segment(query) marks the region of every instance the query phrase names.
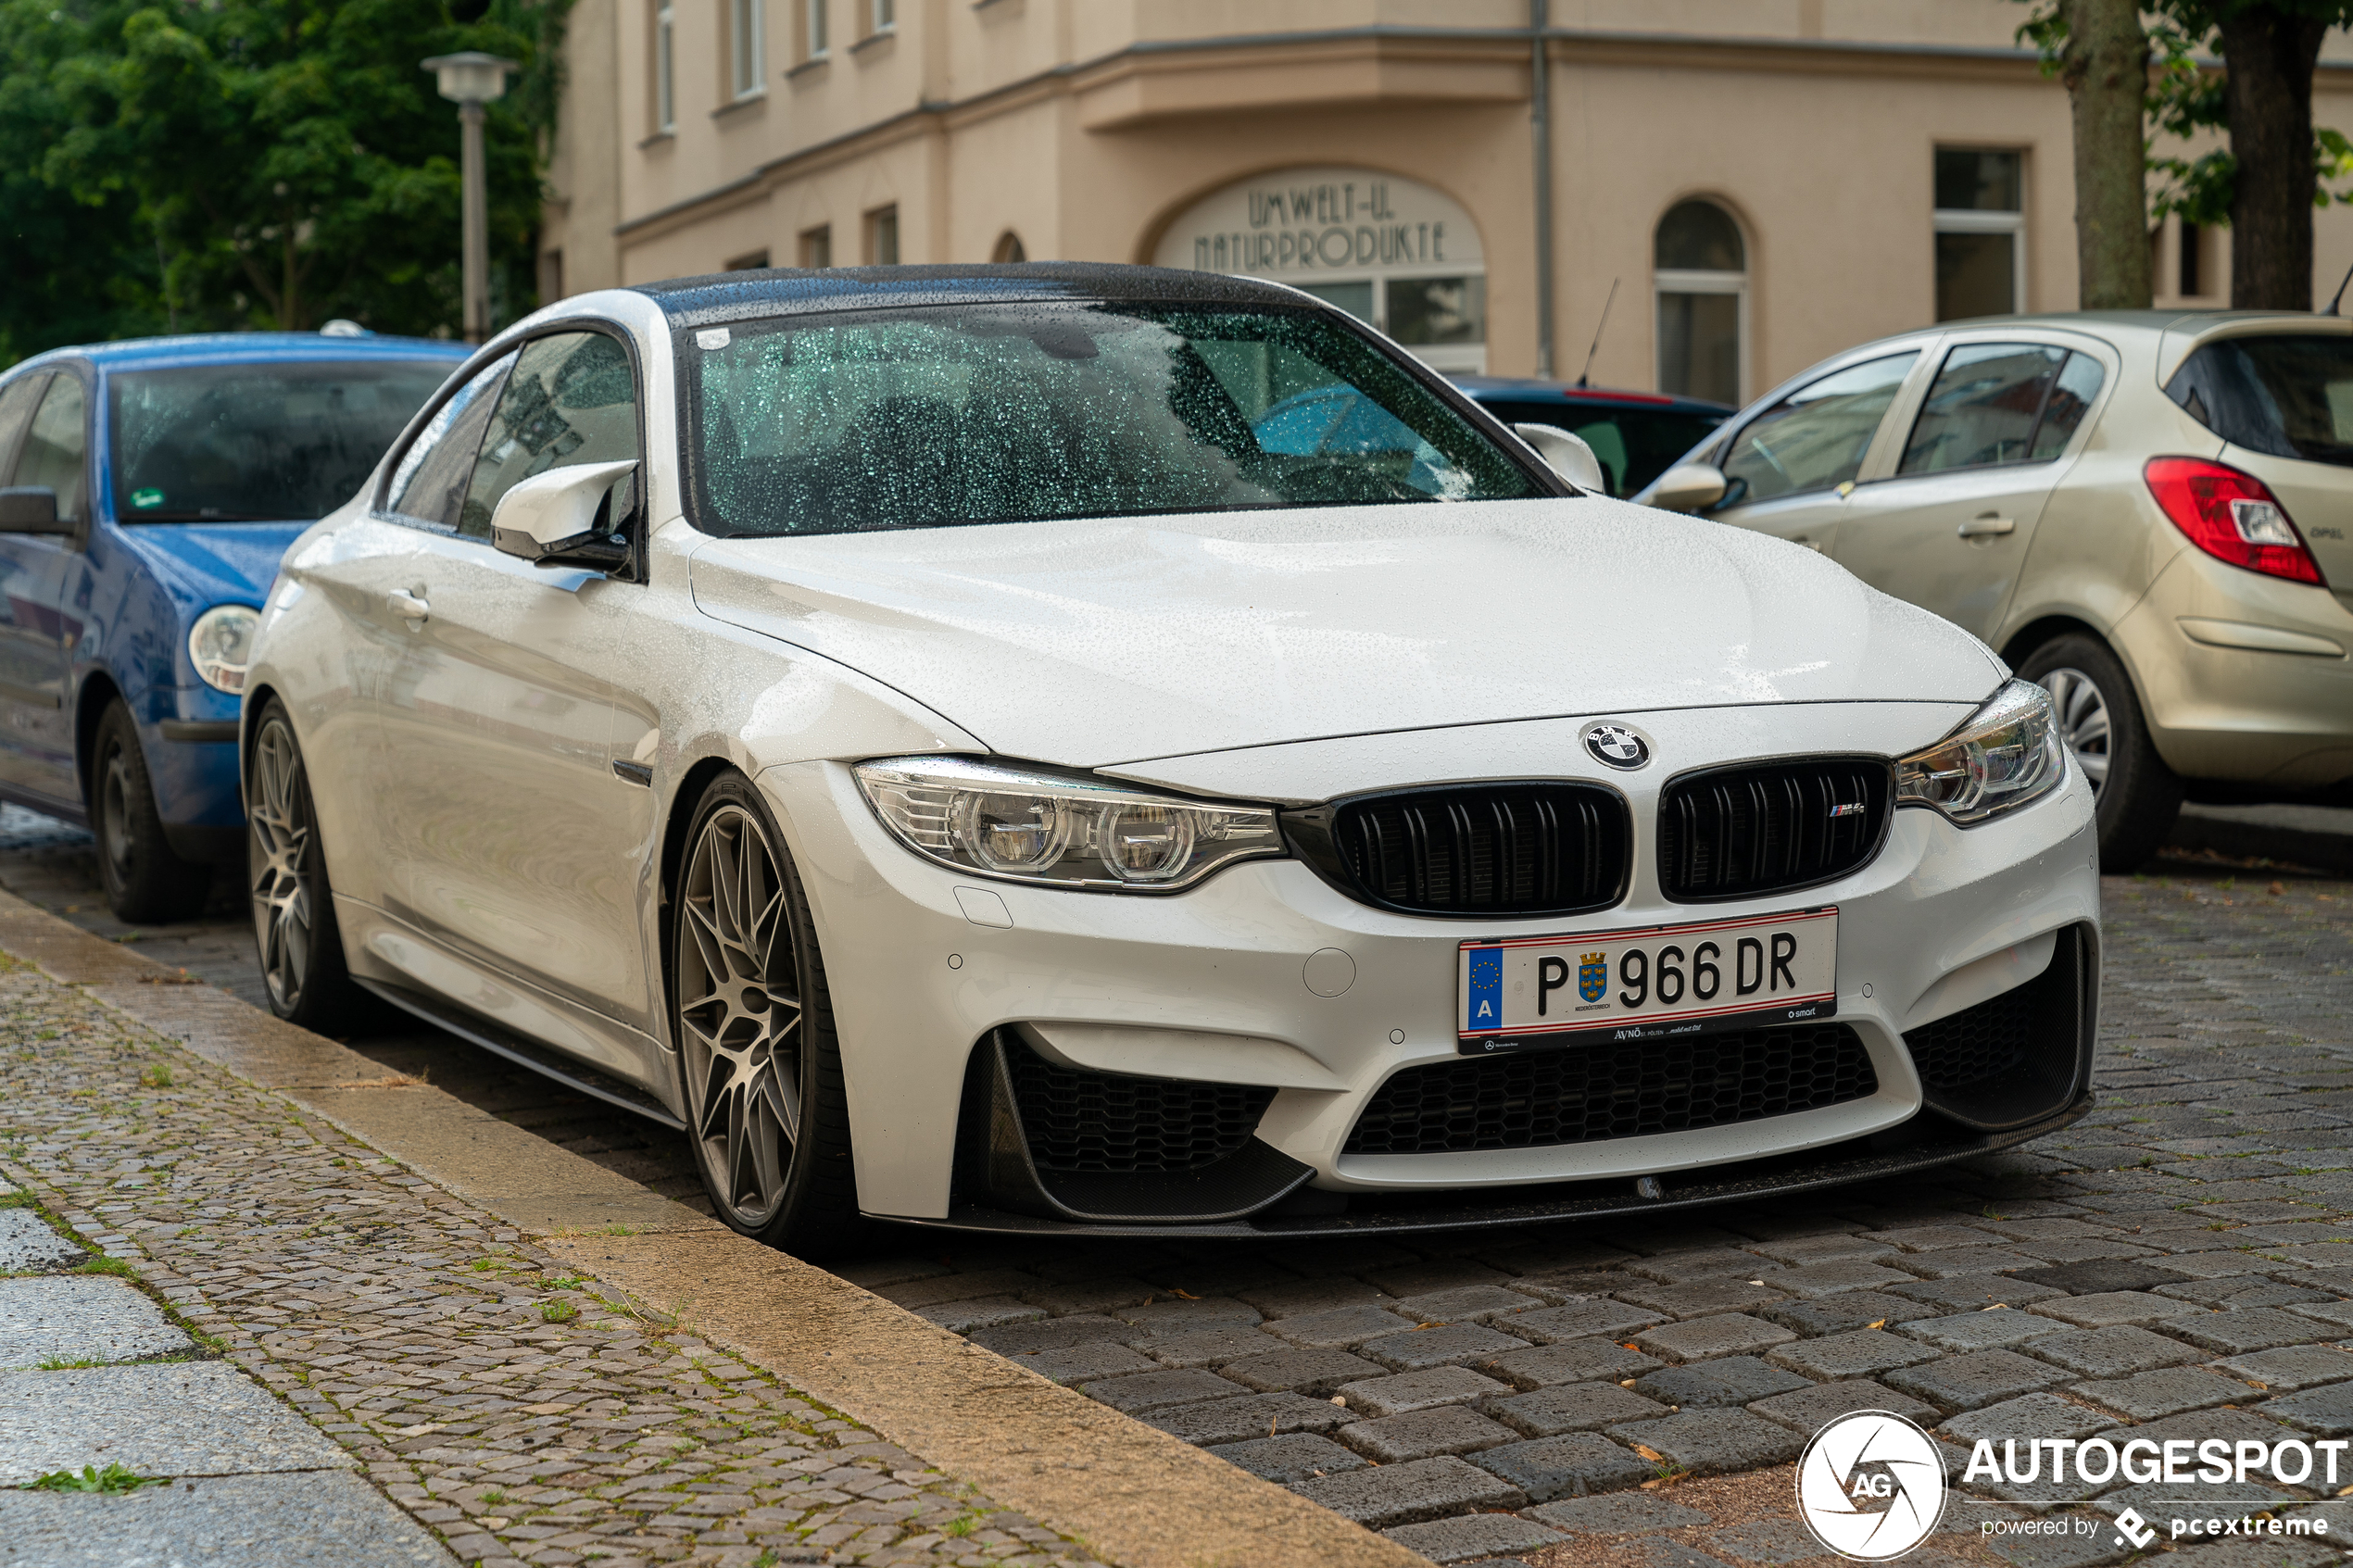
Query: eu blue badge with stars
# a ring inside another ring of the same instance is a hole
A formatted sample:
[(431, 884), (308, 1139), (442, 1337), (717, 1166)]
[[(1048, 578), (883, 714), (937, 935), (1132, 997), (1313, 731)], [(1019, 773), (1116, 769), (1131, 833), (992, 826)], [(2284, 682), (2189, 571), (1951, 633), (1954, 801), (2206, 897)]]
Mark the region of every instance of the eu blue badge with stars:
[(1503, 975), (1500, 947), (1473, 948), (1466, 954), (1467, 976), (1465, 1031), (1476, 1033), (1502, 1028), (1501, 997)]

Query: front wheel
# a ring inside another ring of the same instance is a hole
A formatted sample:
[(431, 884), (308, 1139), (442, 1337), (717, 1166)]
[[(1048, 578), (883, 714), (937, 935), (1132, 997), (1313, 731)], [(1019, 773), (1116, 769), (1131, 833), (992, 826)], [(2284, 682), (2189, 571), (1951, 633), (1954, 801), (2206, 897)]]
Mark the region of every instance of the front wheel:
[(840, 1252), (857, 1242), (861, 1230), (845, 1088), (823, 962), (797, 872), (765, 804), (747, 780), (731, 774), (712, 783), (696, 809), (673, 908), (673, 1019), (695, 1159), (717, 1213), (731, 1228), (804, 1258)]
[(103, 889), (116, 917), (132, 923), (160, 923), (192, 919), (204, 911), (211, 882), (210, 867), (183, 860), (170, 847), (155, 799), (151, 780), (129, 708), (118, 698), (102, 714), (93, 743), (90, 816)]
[(2111, 874), (2130, 873), (2150, 859), (2170, 836), (2183, 797), (2183, 783), (2159, 757), (2150, 740), (2133, 684), (2113, 653), (2096, 638), (2080, 633), (2062, 636), (2037, 648), (2021, 662), (2019, 676), (2049, 691), (2062, 739), (2094, 787), (2102, 870)]
[(256, 721), (247, 767), (248, 885), (258, 948), (271, 1010), (276, 1016), (312, 1029), (329, 1031), (348, 1025), (365, 1011), (365, 997), (347, 973), (310, 790), (301, 751), (283, 704), (271, 697)]

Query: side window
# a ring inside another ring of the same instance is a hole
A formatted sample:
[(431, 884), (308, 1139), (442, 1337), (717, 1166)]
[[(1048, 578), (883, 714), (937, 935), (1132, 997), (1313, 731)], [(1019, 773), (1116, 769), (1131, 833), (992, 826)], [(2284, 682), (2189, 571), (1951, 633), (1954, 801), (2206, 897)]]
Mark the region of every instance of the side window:
[(1957, 346), (1949, 352), (1918, 415), (1898, 468), (1898, 474), (1912, 475), (2026, 462), (2036, 446), (2036, 430), (2068, 353), (2055, 346), (2015, 344), (1983, 344)]
[(13, 483), (8, 477), (20, 438), (23, 434), (47, 377), (45, 373), (35, 372), (20, 377), (0, 391), (0, 484)]
[(387, 510), (405, 519), (444, 529), (455, 530), (467, 486), (497, 393), (518, 358), (510, 353), (478, 373), (443, 403), (399, 459), (387, 486)]
[(2104, 367), (2086, 354), (2071, 353), (2045, 403), (2043, 417), (2033, 438), (2029, 460), (2040, 461), (2057, 458), (2066, 448), (2104, 383)]
[[(628, 355), (620, 343), (599, 332), (559, 333), (525, 344), (498, 398), (466, 495), (458, 531), (467, 536), (488, 540), (497, 503), (518, 482), (555, 468), (639, 458), (634, 377)], [(630, 480), (612, 491), (610, 516), (618, 521), (635, 507), (636, 480)]]
[(54, 376), (33, 419), (18, 463), (14, 483), (24, 486), (45, 486), (56, 491), (57, 516), (61, 519), (82, 519), (86, 484), (85, 439), (85, 395), (80, 380), (69, 373)]
[(1880, 423), (1919, 356), (1915, 350), (1853, 365), (1798, 389), (1760, 413), (1735, 436), (1721, 468), (1730, 482), (1726, 505), (1835, 488), (1856, 477)]

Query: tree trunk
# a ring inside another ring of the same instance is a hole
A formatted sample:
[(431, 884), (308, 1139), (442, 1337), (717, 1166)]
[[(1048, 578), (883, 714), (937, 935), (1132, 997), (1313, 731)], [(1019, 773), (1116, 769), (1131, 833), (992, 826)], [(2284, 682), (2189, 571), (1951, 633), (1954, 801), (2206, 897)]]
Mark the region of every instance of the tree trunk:
[(2144, 120), (2148, 47), (2135, 0), (2061, 0), (2066, 39), (2059, 72), (2070, 96), (2080, 305), (2083, 309), (2146, 308), (2152, 302), (2151, 249), (2147, 230)]
[(2312, 130), (2311, 97), (2316, 59), (2327, 27), (2322, 19), (2284, 14), (2267, 4), (2243, 6), (2221, 18), (2218, 31), (2226, 67), (2225, 103), (2235, 176), (2232, 210), (2232, 307), (2309, 311), (2313, 289), (2313, 205), (2318, 178)]

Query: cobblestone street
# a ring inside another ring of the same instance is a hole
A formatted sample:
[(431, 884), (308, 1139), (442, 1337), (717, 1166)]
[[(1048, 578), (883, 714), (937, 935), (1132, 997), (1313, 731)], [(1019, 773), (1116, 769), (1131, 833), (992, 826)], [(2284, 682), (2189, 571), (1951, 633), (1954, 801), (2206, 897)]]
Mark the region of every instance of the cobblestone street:
[[(2347, 1436), (2353, 1426), (2353, 885), (2269, 868), (2173, 857), (2108, 886), (2098, 1110), (2058, 1136), (1930, 1177), (1658, 1222), (1289, 1245), (1019, 1242), (901, 1233), (837, 1272), (956, 1333), (1446, 1562), (1778, 1565), (1818, 1556), (1790, 1508), (1790, 1461), (1822, 1422), (1851, 1409), (1894, 1410), (1934, 1430), (1957, 1461), (1977, 1436)], [(1000, 1512), (673, 1324), (569, 1275), (520, 1236), (289, 1109), (203, 1067), (161, 1091), (138, 1084), (158, 1047), (71, 993), (18, 971), (0, 980), (7, 1018), (7, 1154), (82, 1235), (132, 1260), (204, 1331), (364, 1460), (370, 1476), (472, 1560), (740, 1560), (809, 1545), (940, 1562), (1076, 1551)], [(433, 1082), (522, 1126), (553, 1128), (610, 1167), (675, 1184), (671, 1135), (414, 1032), (351, 1044), (381, 1062), (432, 1063)], [(1955, 1500), (1939, 1538), (1907, 1559), (2083, 1568), (2133, 1555), (2109, 1530), (1981, 1544), (1984, 1521), (2062, 1513), (2106, 1521), (2147, 1491), (1996, 1482)], [(2183, 1546), (2191, 1561), (2253, 1568), (2334, 1560), (2353, 1524), (2338, 1483), (2225, 1488), (2233, 1507), (2326, 1515), (2330, 1538)], [(200, 933), (141, 939), (143, 950), (234, 986), (240, 922), (224, 917), (210, 950)], [(70, 844), (0, 856), (0, 882), (64, 913)]]

